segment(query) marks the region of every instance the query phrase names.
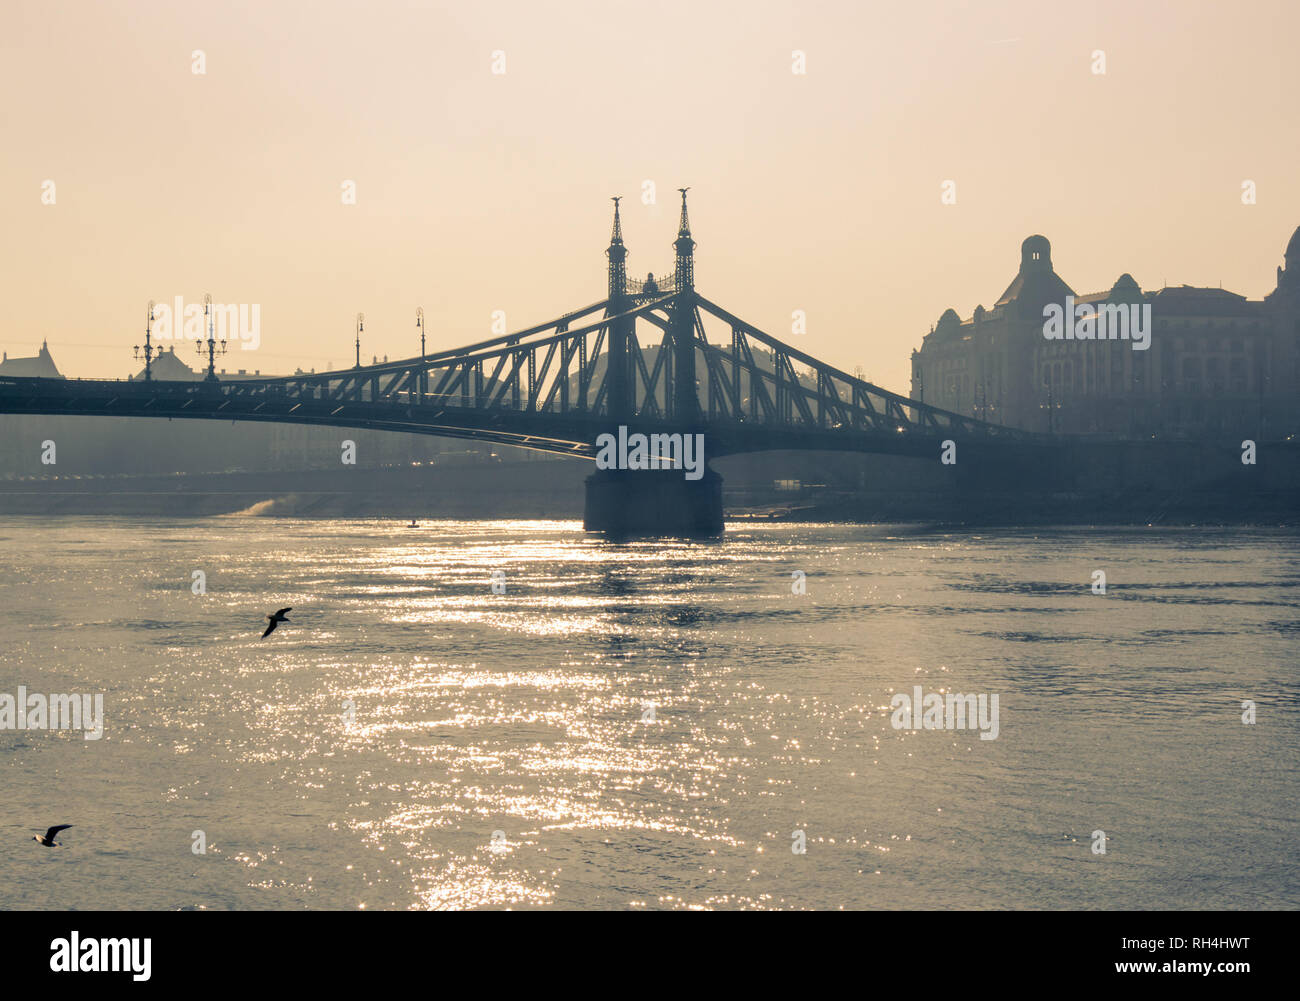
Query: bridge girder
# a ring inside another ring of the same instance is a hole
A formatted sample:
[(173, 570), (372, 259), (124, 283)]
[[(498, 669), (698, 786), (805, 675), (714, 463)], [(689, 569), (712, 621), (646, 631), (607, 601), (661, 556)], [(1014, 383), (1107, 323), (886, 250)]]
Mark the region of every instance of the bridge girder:
[[(998, 426), (922, 404), (855, 378), (762, 331), (693, 291), (666, 282), (663, 289), (637, 284), (631, 292), (591, 304), (543, 324), (421, 357), (328, 372), (219, 382), (0, 379), (0, 412), (279, 422), (409, 432), (479, 440), (592, 458), (595, 438), (620, 422), (646, 433), (702, 432), (709, 456), (782, 448), (869, 451), (933, 456), (944, 438), (995, 445), (1041, 443), (1052, 438)], [(716, 345), (708, 339), (705, 316), (730, 329), (729, 343)], [(610, 378), (611, 346), (617, 334), (623, 379)], [(642, 345), (636, 332), (639, 322), (658, 332), (658, 342)], [(683, 393), (695, 382), (694, 406), (683, 407)]]

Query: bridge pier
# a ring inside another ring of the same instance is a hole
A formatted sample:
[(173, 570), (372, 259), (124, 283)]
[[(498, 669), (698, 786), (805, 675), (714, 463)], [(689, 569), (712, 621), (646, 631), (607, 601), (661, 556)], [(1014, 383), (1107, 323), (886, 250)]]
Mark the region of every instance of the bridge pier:
[(700, 538), (720, 536), (725, 528), (722, 499), (722, 477), (707, 466), (700, 480), (686, 480), (681, 469), (641, 470), (598, 470), (586, 479), (584, 530), (606, 534), (614, 538), (668, 536)]

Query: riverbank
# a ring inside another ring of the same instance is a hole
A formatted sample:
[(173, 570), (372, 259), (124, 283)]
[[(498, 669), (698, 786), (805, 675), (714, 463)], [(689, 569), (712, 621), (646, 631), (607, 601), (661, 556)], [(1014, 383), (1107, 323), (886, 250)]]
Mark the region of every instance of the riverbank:
[[(1139, 446), (1077, 449), (1003, 468), (966, 454), (956, 466), (897, 456), (783, 452), (723, 457), (710, 464), (723, 476), (723, 501), (728, 521), (989, 525), (1166, 524), (1189, 525), (1300, 525), (1300, 461), (1294, 448), (1264, 450), (1258, 465), (1244, 465), (1233, 450), (1168, 444)], [(265, 472), (133, 475), (55, 475), (0, 480), (0, 515), (186, 517), (201, 516), (319, 518), (468, 519), (582, 519), (585, 480), (594, 467), (587, 460), (559, 458), (546, 461), (488, 461), (466, 464)]]

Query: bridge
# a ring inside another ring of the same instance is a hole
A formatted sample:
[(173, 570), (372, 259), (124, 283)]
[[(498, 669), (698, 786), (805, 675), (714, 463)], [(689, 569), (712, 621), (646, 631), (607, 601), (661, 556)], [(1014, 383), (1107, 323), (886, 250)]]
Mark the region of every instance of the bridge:
[[(391, 362), (287, 377), (222, 380), (213, 372), (213, 334), (208, 330), (209, 374), (202, 382), (173, 382), (147, 378), (135, 380), (0, 378), (0, 413), (262, 421), (410, 432), (468, 439), (596, 459), (601, 434), (702, 435), (706, 459), (737, 453), (784, 449), (890, 453), (939, 460), (942, 442), (952, 440), (991, 456), (1038, 451), (1054, 439), (957, 415), (890, 392), (833, 367), (751, 325), (695, 291), (694, 247), (683, 188), (674, 273), (661, 279), (629, 280), (617, 198), (609, 248), (607, 297), (542, 324), (461, 347)], [(614, 534), (716, 534), (722, 530), (721, 478), (710, 469), (697, 481), (685, 479), (682, 469), (599, 469), (587, 480), (586, 528)], [(730, 334), (710, 342), (705, 316)]]

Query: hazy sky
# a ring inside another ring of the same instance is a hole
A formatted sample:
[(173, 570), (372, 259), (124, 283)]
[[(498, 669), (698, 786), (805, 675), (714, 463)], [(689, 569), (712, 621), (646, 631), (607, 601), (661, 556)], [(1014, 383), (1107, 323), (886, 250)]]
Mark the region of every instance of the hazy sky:
[[(671, 271), (679, 185), (690, 185), (699, 291), (768, 332), (789, 340), (792, 310), (807, 311), (804, 350), (898, 391), (907, 388), (910, 352), (945, 308), (990, 307), (1017, 270), (1020, 240), (1037, 231), (1052, 240), (1055, 268), (1079, 292), (1106, 288), (1125, 270), (1143, 286), (1218, 283), (1256, 299), (1271, 290), (1284, 245), (1300, 221), (1300, 100), (1295, 53), (1300, 3), (1278, 2), (764, 2), (275, 2), (67, 2), (0, 0), (0, 288), (6, 310), (0, 348), (25, 356), (46, 337), (65, 375), (125, 376), (151, 299), (261, 304), (261, 349), (227, 355), (225, 367), (278, 372), (351, 363), (355, 313), (366, 312), (365, 356), (418, 354), (414, 310), (425, 307), (432, 350), (487, 337), (493, 309), (517, 329), (603, 297), (611, 195), (623, 194), (630, 274)], [(956, 181), (956, 205), (940, 204), (943, 181)], [(1242, 205), (1242, 181), (1256, 182), (1257, 205)], [(356, 205), (342, 205), (343, 181), (356, 181)], [(657, 184), (657, 204), (641, 204), (644, 181)], [(792, 51), (806, 53), (806, 75), (792, 73)], [(41, 203), (44, 181), (55, 182), (55, 205)], [(204, 51), (206, 74), (192, 73), (194, 49)], [(495, 51), (505, 52), (505, 74), (492, 73)], [(1105, 74), (1093, 73), (1096, 49), (1105, 51)]]

